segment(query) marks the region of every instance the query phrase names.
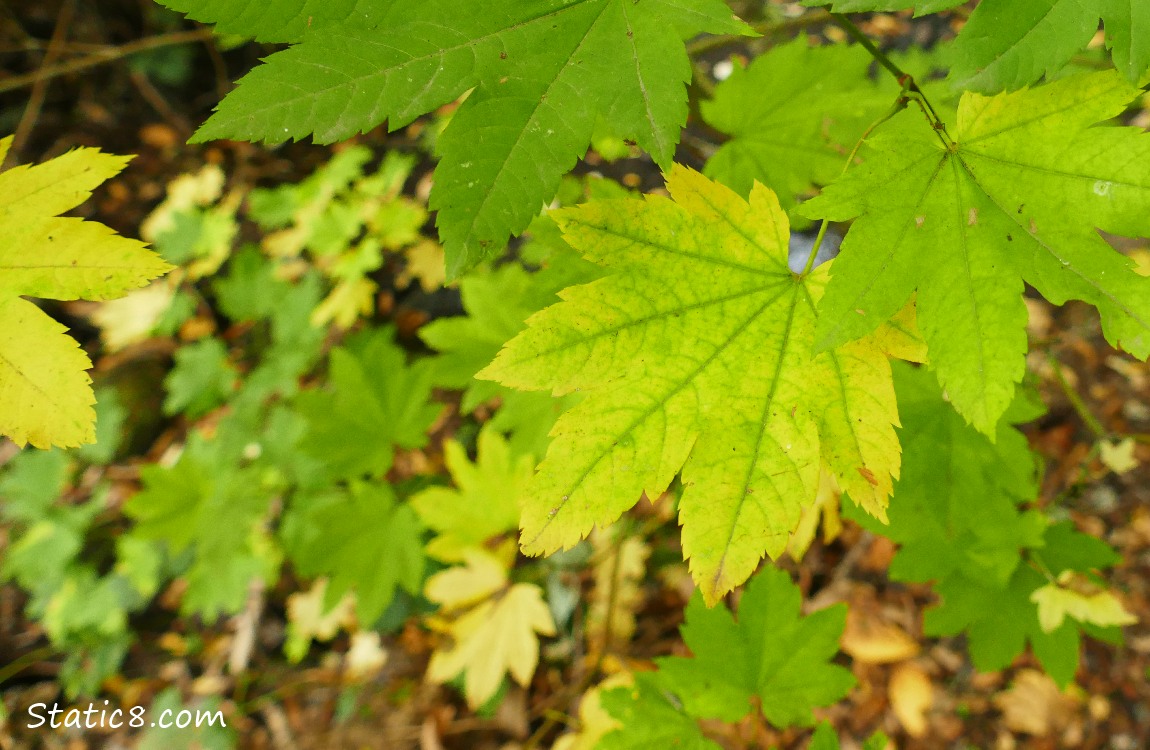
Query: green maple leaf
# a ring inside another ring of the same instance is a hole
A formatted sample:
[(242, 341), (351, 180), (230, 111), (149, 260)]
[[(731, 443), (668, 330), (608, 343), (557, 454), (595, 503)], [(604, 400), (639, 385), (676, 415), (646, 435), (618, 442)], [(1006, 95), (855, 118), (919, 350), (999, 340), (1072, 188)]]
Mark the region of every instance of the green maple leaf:
[(864, 334), (886, 319), (917, 289), (918, 321), (929, 348), (929, 359), (955, 408), (981, 431), (992, 434), (1025, 369), (1027, 311), (1021, 297), (1025, 280), (1056, 305), (1075, 297), (1098, 307), (1107, 339), (1143, 360), (1150, 352), (1150, 280), (1135, 273), (1130, 261), (1110, 248), (1095, 229), (1131, 236), (1150, 234), (1150, 141), (1137, 129), (1090, 126), (1119, 114), (1138, 92), (1113, 71), (1066, 79), (1036, 89), (992, 97), (966, 93), (962, 99), (951, 145), (914, 109), (899, 114), (869, 140), (865, 162), (800, 209), (805, 215), (842, 220), (859, 216), (847, 234), (819, 309), (817, 347), (834, 347)]
[(757, 698), (764, 716), (777, 727), (813, 724), (812, 707), (829, 705), (843, 697), (856, 682), (848, 669), (831, 663), (845, 625), (846, 607), (841, 604), (801, 617), (802, 594), (786, 572), (768, 566), (748, 582), (739, 603), (737, 621), (725, 607), (706, 608), (698, 595), (688, 605), (682, 635), (694, 658), (673, 657), (657, 659), (660, 682), (679, 697), (686, 711), (695, 717), (739, 721), (752, 709), (751, 698)]
[[(832, 0), (829, 4), (833, 12), (841, 13), (871, 11), (888, 11), (914, 9), (916, 17), (948, 9), (962, 4), (966, 0)], [(809, 7), (815, 7), (828, 5), (827, 0), (804, 0), (803, 5)]]
[(175, 366), (165, 380), (166, 395), (163, 407), (165, 413), (170, 415), (182, 412), (193, 418), (201, 416), (225, 401), (236, 385), (236, 369), (229, 361), (227, 347), (220, 339), (209, 337), (181, 347), (175, 353)]
[(857, 513), (860, 522), (902, 546), (890, 566), (890, 575), (897, 580), (945, 580), (952, 577), (1004, 586), (1021, 560), (1021, 550), (1041, 546), (1046, 519), (1036, 512), (1021, 512), (1018, 506), (1037, 496), (1037, 466), (1024, 435), (1008, 423), (999, 425), (994, 441), (972, 428), (947, 405), (937, 384), (927, 371), (899, 365), (894, 371), (902, 427), (898, 433), (904, 451), (901, 474), (888, 509), (889, 524), (884, 527)]
[(956, 42), (952, 81), (968, 89), (986, 92), (1016, 89), (1057, 73), (1097, 32), (1100, 17), (1105, 26), (1107, 41), (1116, 67), (1132, 84), (1136, 84), (1150, 66), (1150, 4), (1133, 0), (983, 0), (974, 10)]
[[(422, 327), (418, 333), (423, 341), (439, 352), (433, 364), (435, 384), (463, 390), (460, 409), (467, 413), (496, 398), (500, 398), (500, 406), (492, 420), (493, 426), (510, 435), (515, 453), (531, 452), (540, 456), (545, 452), (550, 428), (559, 414), (578, 400), (576, 396), (554, 399), (545, 394), (515, 391), (493, 382), (474, 379), (475, 374), (493, 360), (501, 347), (522, 330), (529, 315), (558, 300), (556, 293), (567, 286), (589, 280), (596, 275), (597, 268), (579, 259), (569, 250), (554, 252), (542, 270), (530, 273), (518, 264), (507, 264), (486, 272), (477, 271), (460, 280), (459, 285), (466, 316), (440, 318)], [(549, 219), (541, 217), (534, 226), (550, 225), (548, 229), (557, 233)]]
[[(983, 0), (975, 7), (954, 43), (954, 66), (950, 77), (956, 86), (985, 93), (1017, 89), (1058, 73), (1077, 52), (1084, 48), (1098, 30), (1100, 18), (1105, 27), (1107, 47), (1111, 50), (1115, 67), (1133, 84), (1137, 84), (1150, 67), (1150, 4), (1136, 0)], [(916, 17), (962, 5), (962, 0), (834, 0), (831, 5), (834, 12), (887, 11), (914, 8)], [(806, 0), (803, 5), (816, 6), (828, 4), (817, 0)]]
[(1054, 577), (1067, 570), (1084, 572), (1111, 566), (1119, 559), (1108, 545), (1073, 530), (1068, 523), (1048, 525), (1044, 515), (1019, 508), (1038, 496), (1037, 464), (1024, 435), (1008, 423), (1016, 416), (1031, 417), (1026, 408), (1017, 407), (999, 427), (994, 442), (965, 423), (944, 401), (938, 385), (925, 370), (896, 365), (893, 369), (902, 424), (899, 435), (904, 451), (902, 473), (888, 507), (889, 525), (883, 526), (847, 507), (845, 514), (901, 545), (888, 571), (894, 581), (934, 582), (942, 603), (928, 611), (924, 628), (930, 635), (952, 635), (966, 631), (973, 663), (984, 672), (1006, 668), (1029, 642), (1050, 675), (1063, 684), (1072, 678), (1078, 662), (1079, 628), (1066, 625), (1049, 634), (1042, 631), (1031, 594), (1049, 581), (1025, 562), (1031, 559)]
[(845, 157), (869, 124), (887, 110), (898, 89), (886, 84), (890, 78), (874, 83), (868, 73), (872, 58), (861, 46), (835, 45), (813, 48), (803, 35), (790, 43), (772, 48), (745, 69), (736, 67), (729, 78), (718, 85), (713, 98), (700, 104), (704, 121), (732, 137), (708, 161), (704, 172), (746, 196), (755, 180), (776, 191), (785, 210), (794, 205), (794, 196), (809, 193), (814, 185), (827, 185), (840, 175)]
[(293, 501), (291, 525), (296, 531), (287, 541), (290, 558), (302, 573), (309, 576), (329, 576), (325, 607), (331, 608), (348, 592), (355, 592), (358, 619), (366, 627), (375, 622), (391, 602), (397, 587), (414, 594), (419, 594), (425, 567), (421, 526), (412, 506), (398, 503), (388, 484), (355, 482), (346, 490), (335, 490)]
[(515, 454), (497, 431), (488, 425), (479, 433), (477, 462), (470, 462), (462, 445), (452, 439), (444, 443), (445, 461), (457, 488), (434, 487), (421, 491), (409, 501), (425, 524), (437, 532), (436, 538), (427, 544), (427, 554), (447, 562), (463, 561), (463, 551), (469, 548), (483, 548), (487, 541), (517, 528), (519, 516), (518, 500), (533, 471), (535, 461), (530, 454)]
[(190, 566), (182, 573), (188, 585), (180, 605), (184, 613), (197, 613), (209, 619), (221, 614), (238, 612), (247, 600), (252, 580), (258, 577), (268, 582), (279, 570), (279, 561), (264, 528), (272, 493), (262, 487), (258, 470), (236, 469), (213, 460), (212, 447), (197, 440), (188, 446), (177, 464), (170, 469), (155, 465), (146, 466), (140, 471), (144, 488), (125, 504), (125, 513), (137, 522), (129, 533), (136, 539), (163, 542), (174, 556), (189, 552)]
[[(75, 446), (95, 441), (93, 395), (88, 374), (91, 362), (73, 339), (63, 334), (67, 330), (23, 296), (65, 300), (104, 300), (114, 298), (166, 272), (170, 267), (139, 242), (120, 237), (102, 224), (58, 215), (84, 202), (95, 187), (121, 171), (129, 159), (101, 153), (93, 148), (79, 148), (40, 165), (15, 167), (0, 174), (0, 224), (5, 238), (0, 248), (0, 432), (21, 446), (29, 443), (39, 448)], [(13, 138), (0, 139), (0, 161), (5, 158)]]
[(160, 4), (200, 22), (216, 24), (216, 32), (248, 37), (267, 43), (297, 42), (308, 34), (322, 29), (347, 23), (368, 27), (383, 22), (394, 3), (389, 0), (382, 2), (378, 0), (159, 0)]
[(556, 214), (570, 244), (613, 273), (591, 283), (564, 290), (561, 303), (536, 314), (481, 375), (517, 388), (550, 389), (555, 396), (581, 390), (587, 397), (557, 420), (550, 449), (526, 492), (522, 521), (524, 551), (537, 555), (573, 545), (595, 525), (606, 526), (644, 494), (656, 498), (682, 468), (685, 491), (680, 503), (684, 551), (709, 603), (747, 578), (763, 555), (780, 555), (803, 507), (815, 498), (821, 462), (826, 461), (842, 487), (872, 513), (882, 516), (892, 477), (898, 474), (899, 450), (892, 426), (897, 420), (887, 357), (874, 340), (816, 356), (811, 353), (817, 300), (826, 276), (826, 264), (808, 275), (794, 275), (787, 266), (788, 223), (773, 193), (760, 185), (752, 189), (749, 203), (698, 173), (676, 166), (667, 179), (674, 200), (661, 197), (594, 202)]
[(662, 165), (669, 166), (687, 111), (685, 84), (692, 73), (681, 39), (703, 32), (748, 32), (720, 0), (525, 0), (514, 3), (492, 0), (469, 3), (463, 11), (455, 0), (393, 2), (374, 24), (349, 23), (308, 33), (300, 44), (276, 54), (244, 78), (193, 138), (198, 141), (224, 137), (279, 142), (311, 134), (319, 143), (344, 139), (385, 122), (394, 130), (472, 90), (437, 143), (442, 158), (430, 200), (444, 241), (449, 273), (454, 276), (501, 250), (510, 235), (519, 233), (554, 195), (561, 177), (587, 149), (598, 115), (604, 115), (620, 135), (633, 138)]
[(615, 719), (623, 725), (599, 737), (595, 746), (604, 750), (642, 750), (655, 747), (671, 747), (684, 750), (718, 750), (721, 746), (704, 737), (696, 720), (684, 712), (663, 689), (660, 680), (648, 673), (635, 673), (633, 685), (604, 691), (600, 696), (601, 705)]
[(297, 410), (308, 420), (308, 431), (301, 443), (301, 449), (324, 463), (334, 479), (384, 475), (390, 467), (395, 448), (417, 448), (427, 443), (426, 431), (440, 410), (439, 406), (429, 402), (432, 387), (431, 368), (426, 360), (408, 367), (406, 353), (394, 343), (390, 329), (368, 331), (350, 339), (345, 346), (331, 351), (328, 389), (303, 392), (296, 399)]

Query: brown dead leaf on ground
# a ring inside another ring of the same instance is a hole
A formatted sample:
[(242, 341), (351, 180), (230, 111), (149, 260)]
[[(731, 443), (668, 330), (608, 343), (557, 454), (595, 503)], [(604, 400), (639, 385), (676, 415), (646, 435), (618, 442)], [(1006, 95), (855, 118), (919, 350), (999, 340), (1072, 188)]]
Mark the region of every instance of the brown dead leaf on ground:
[(1025, 669), (1019, 672), (1009, 689), (994, 696), (994, 703), (1003, 713), (1003, 720), (1006, 727), (1015, 732), (1044, 737), (1065, 729), (1080, 707), (1080, 701), (1075, 697), (1061, 691), (1052, 679), (1046, 674), (1034, 669)]
[(930, 678), (922, 668), (913, 662), (907, 662), (897, 666), (891, 676), (888, 688), (888, 694), (892, 710), (907, 733), (914, 738), (923, 738), (927, 733), (929, 728), (928, 715), (934, 703), (934, 687)]

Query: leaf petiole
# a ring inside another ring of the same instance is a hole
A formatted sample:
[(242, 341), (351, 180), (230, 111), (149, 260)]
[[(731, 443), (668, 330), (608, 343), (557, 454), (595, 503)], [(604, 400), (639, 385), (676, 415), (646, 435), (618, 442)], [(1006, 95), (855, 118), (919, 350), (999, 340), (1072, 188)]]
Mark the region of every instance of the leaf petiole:
[[(907, 106), (909, 87), (914, 81), (906, 76), (902, 81), (902, 89), (898, 97), (889, 110), (869, 126), (860, 137), (852, 149), (840, 175), (840, 180), (853, 163), (859, 150), (875, 129), (890, 119)], [(815, 260), (829, 226), (829, 220), (823, 219), (804, 268), (800, 276), (805, 278), (813, 269)]]

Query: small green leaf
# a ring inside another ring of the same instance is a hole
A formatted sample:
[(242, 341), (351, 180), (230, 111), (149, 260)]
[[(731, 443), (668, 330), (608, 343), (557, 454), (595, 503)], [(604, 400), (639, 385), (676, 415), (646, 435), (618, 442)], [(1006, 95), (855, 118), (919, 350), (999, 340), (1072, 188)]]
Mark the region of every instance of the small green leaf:
[(829, 705), (843, 697), (856, 682), (849, 670), (829, 662), (838, 651), (838, 643), (845, 625), (846, 607), (839, 604), (804, 617), (800, 615), (802, 595), (785, 571), (768, 566), (749, 581), (740, 600), (737, 621), (725, 607), (705, 608), (700, 595), (693, 598), (687, 609), (687, 621), (681, 632), (695, 658), (670, 657), (658, 659), (660, 681), (680, 698), (687, 713), (700, 718), (716, 718), (731, 722), (741, 720), (751, 709), (751, 697), (758, 697), (763, 715), (776, 727), (813, 724), (812, 708)]
[(299, 534), (288, 542), (290, 558), (305, 576), (329, 576), (326, 604), (330, 607), (350, 591), (356, 594), (356, 611), (363, 626), (370, 627), (384, 612), (398, 587), (417, 595), (422, 585), (425, 564), (419, 520), (410, 505), (397, 503), (389, 485), (382, 483), (367, 484), (356, 482), (346, 491), (338, 490), (298, 499), (292, 509)]

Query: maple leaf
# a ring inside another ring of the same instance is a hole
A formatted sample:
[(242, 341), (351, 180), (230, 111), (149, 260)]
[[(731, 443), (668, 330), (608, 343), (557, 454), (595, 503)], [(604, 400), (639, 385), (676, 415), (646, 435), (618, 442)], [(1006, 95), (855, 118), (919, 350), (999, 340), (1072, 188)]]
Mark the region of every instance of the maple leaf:
[[(84, 202), (95, 187), (121, 171), (129, 159), (102, 153), (92, 148), (79, 148), (36, 166), (19, 166), (0, 173), (0, 224), (5, 238), (0, 249), (0, 432), (21, 446), (29, 443), (38, 448), (75, 446), (95, 440), (93, 395), (87, 370), (92, 365), (87, 356), (65, 332), (66, 328), (46, 315), (24, 296), (64, 300), (104, 300), (117, 297), (168, 271), (171, 267), (139, 242), (121, 237), (99, 223), (57, 215)], [(13, 137), (0, 139), (0, 162), (6, 157)]]
[(392, 131), (472, 90), (436, 144), (442, 158), (430, 199), (444, 243), (449, 276), (455, 276), (501, 250), (510, 235), (519, 233), (554, 195), (561, 177), (589, 147), (597, 116), (604, 115), (620, 135), (634, 139), (663, 166), (669, 166), (687, 111), (686, 88), (692, 70), (681, 40), (701, 32), (750, 33), (720, 0), (526, 0), (514, 3), (492, 0), (473, 1), (463, 13), (455, 0), (408, 0), (394, 3), (372, 18), (312, 31), (299, 44), (274, 55), (240, 81), (193, 138), (197, 142), (221, 137), (278, 142), (311, 134), (318, 143), (344, 139), (385, 122)]
[(124, 512), (136, 522), (129, 534), (136, 539), (164, 542), (174, 556), (192, 550), (191, 564), (183, 574), (188, 584), (180, 606), (184, 613), (196, 612), (209, 619), (223, 613), (234, 613), (243, 608), (253, 578), (268, 580), (279, 570), (279, 559), (262, 526), (272, 498), (262, 487), (254, 470), (220, 466), (212, 460), (211, 448), (198, 441), (188, 446), (177, 464), (169, 469), (153, 464), (140, 470), (144, 488), (125, 503)]
[(457, 489), (434, 487), (422, 491), (411, 498), (410, 503), (426, 525), (437, 532), (437, 537), (427, 544), (427, 554), (445, 562), (461, 562), (468, 549), (482, 549), (489, 540), (517, 528), (519, 513), (518, 500), (535, 467), (532, 455), (512, 454), (506, 441), (491, 426), (485, 426), (478, 436), (478, 455), (475, 463), (469, 462), (464, 448), (455, 439), (444, 442), (444, 458)]
[(636, 673), (631, 686), (619, 687), (604, 691), (599, 696), (599, 701), (619, 727), (600, 736), (594, 747), (604, 750), (639, 750), (656, 747), (672, 747), (684, 750), (719, 750), (721, 746), (704, 737), (696, 720), (687, 714), (669, 698), (659, 681), (649, 673)]
[[(1136, 84), (1150, 66), (1150, 5), (1132, 0), (982, 0), (973, 10), (955, 41), (951, 79), (956, 86), (985, 93), (1016, 89), (1059, 72), (1097, 33), (1100, 18), (1105, 27), (1107, 47), (1111, 50), (1115, 66), (1132, 84)], [(830, 6), (836, 13), (914, 9), (916, 17), (962, 5), (964, 0), (834, 0)], [(805, 0), (805, 6), (827, 5), (825, 0)]]
[(478, 374), (517, 388), (550, 389), (557, 396), (580, 389), (587, 397), (557, 420), (550, 449), (526, 493), (522, 521), (524, 551), (537, 555), (573, 545), (595, 525), (606, 526), (644, 494), (657, 498), (681, 468), (685, 487), (680, 506), (684, 551), (709, 603), (747, 578), (764, 554), (781, 555), (803, 507), (814, 501), (822, 460), (855, 501), (880, 517), (899, 461), (895, 405), (886, 354), (871, 341), (815, 356), (811, 353), (817, 300), (826, 276), (826, 264), (808, 275), (793, 275), (787, 264), (788, 223), (773, 193), (760, 185), (752, 189), (749, 203), (698, 173), (676, 165), (667, 180), (674, 201), (663, 197), (595, 202), (556, 213), (570, 243), (613, 274), (562, 292), (563, 301), (531, 317), (526, 330), (508, 343), (494, 363)]
[(897, 91), (886, 78), (874, 83), (867, 72), (873, 58), (860, 46), (835, 45), (812, 48), (804, 35), (789, 43), (774, 47), (745, 69), (736, 67), (727, 79), (716, 87), (713, 99), (699, 103), (704, 120), (719, 130), (732, 136), (707, 162), (704, 172), (746, 196), (755, 180), (776, 191), (783, 209), (791, 209), (795, 196), (810, 192), (814, 184), (827, 185), (841, 174), (844, 158), (870, 123), (888, 109)]
[(656, 659), (662, 684), (677, 695), (690, 715), (733, 722), (742, 719), (752, 709), (751, 699), (756, 696), (764, 716), (777, 727), (813, 724), (812, 707), (829, 705), (840, 699), (856, 683), (849, 670), (829, 662), (836, 652), (846, 621), (846, 606), (838, 605), (800, 617), (802, 594), (786, 572), (769, 566), (749, 580), (740, 599), (737, 621), (725, 607), (706, 608), (698, 595), (688, 605), (682, 635), (694, 658), (671, 657)]
[(308, 420), (308, 432), (301, 443), (301, 449), (323, 461), (335, 479), (383, 475), (390, 468), (396, 446), (410, 448), (422, 446), (427, 440), (426, 431), (440, 410), (439, 406), (429, 402), (432, 387), (430, 366), (425, 360), (408, 367), (406, 353), (394, 343), (390, 329), (367, 331), (348, 340), (344, 346), (330, 353), (329, 389), (303, 392), (296, 399), (297, 410)]
[(930, 363), (956, 409), (981, 431), (991, 435), (1025, 369), (1027, 311), (1022, 299), (1024, 280), (1057, 305), (1073, 297), (1098, 307), (1107, 339), (1143, 360), (1150, 352), (1150, 281), (1132, 271), (1132, 262), (1109, 247), (1095, 229), (1126, 235), (1150, 234), (1149, 139), (1133, 128), (1089, 127), (1119, 114), (1138, 92), (1112, 71), (1065, 79), (1036, 89), (992, 97), (964, 94), (952, 143), (930, 126), (918, 110), (904, 110), (869, 140), (865, 162), (799, 209), (807, 216), (843, 220), (858, 216), (844, 240), (819, 309), (816, 347), (827, 349), (863, 335), (901, 308), (912, 291), (917, 289), (918, 322), (928, 345)]
[(528, 686), (537, 665), (539, 648), (537, 634), (555, 635), (555, 626), (539, 586), (525, 583), (509, 584), (506, 571), (500, 562), (480, 551), (473, 550), (465, 554), (466, 565), (445, 570), (431, 577), (426, 584), (425, 593), (428, 599), (441, 605), (441, 627), (452, 637), (452, 643), (434, 653), (427, 669), (427, 678), (434, 682), (444, 682), (465, 671), (464, 691), (469, 705), (473, 708), (483, 705), (496, 693), (506, 672), (521, 685)]
[(1079, 629), (1068, 622), (1048, 633), (1042, 629), (1032, 594), (1048, 581), (1023, 561), (1032, 558), (1035, 566), (1056, 576), (1067, 570), (1083, 572), (1112, 565), (1119, 559), (1107, 544), (1077, 532), (1067, 523), (1050, 525), (1040, 512), (1019, 508), (1038, 496), (1037, 464), (1024, 435), (1011, 424), (1038, 417), (1035, 409), (1020, 397), (998, 427), (994, 441), (974, 429), (947, 405), (936, 381), (927, 371), (897, 364), (893, 369), (902, 423), (899, 436), (904, 450), (902, 473), (888, 507), (889, 524), (884, 526), (846, 506), (843, 514), (901, 545), (888, 571), (893, 581), (933, 581), (941, 603), (927, 611), (923, 628), (930, 636), (966, 633), (973, 662), (981, 671), (1004, 669), (1029, 643), (1048, 672), (1062, 684), (1073, 678), (1078, 659)]
[(369, 27), (384, 21), (393, 3), (374, 0), (159, 0), (160, 4), (204, 23), (216, 24), (216, 32), (253, 38), (257, 41), (268, 43), (297, 42), (311, 32), (346, 23), (354, 19), (356, 24)]
[(389, 484), (355, 482), (346, 490), (335, 490), (301, 498), (292, 510), (294, 525), (301, 532), (288, 543), (291, 559), (303, 574), (310, 576), (327, 576), (329, 580), (324, 602), (333, 607), (348, 592), (355, 592), (356, 610), (360, 622), (369, 625), (377, 620), (391, 602), (397, 587), (417, 594), (422, 583), (425, 564), (419, 520), (411, 507), (397, 502)]

